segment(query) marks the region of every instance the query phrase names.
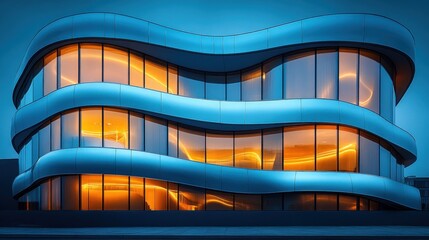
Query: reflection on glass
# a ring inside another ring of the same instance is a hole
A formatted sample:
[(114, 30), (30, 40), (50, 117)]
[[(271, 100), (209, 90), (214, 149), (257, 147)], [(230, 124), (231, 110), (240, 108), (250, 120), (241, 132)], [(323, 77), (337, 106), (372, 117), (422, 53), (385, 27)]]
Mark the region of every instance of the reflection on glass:
[(143, 115), (136, 113), (130, 112), (130, 144), (130, 149), (143, 151), (144, 147), (144, 122)]
[(160, 61), (147, 57), (145, 59), (145, 88), (151, 89), (163, 92), (167, 92), (167, 69), (166, 64)]
[(240, 168), (261, 169), (262, 162), (261, 155), (261, 131), (245, 133), (237, 133), (235, 136), (235, 166)]
[(205, 136), (204, 132), (189, 129), (180, 127), (179, 130), (179, 158), (186, 159), (199, 162), (205, 162)]
[(285, 81), (284, 90), (286, 99), (299, 98), (315, 98), (315, 56), (314, 51), (287, 56), (284, 65), (284, 75)]
[(81, 108), (81, 130), (80, 147), (102, 147), (102, 113), (101, 108)]
[(61, 130), (60, 132), (61, 127), (60, 123), (60, 119), (61, 118), (57, 117), (51, 121), (51, 151), (57, 150), (61, 148), (60, 144), (61, 138), (60, 133), (61, 135)]
[(338, 85), (337, 87), (338, 71), (338, 52), (335, 50), (317, 50), (317, 78), (316, 76), (317, 82), (317, 98), (330, 99), (337, 99), (337, 93)]
[(178, 131), (177, 124), (168, 122), (168, 156), (174, 157), (178, 157), (178, 144), (177, 146), (178, 138)]
[(393, 102), (394, 96), (393, 98), (394, 92), (393, 81), (388, 72), (384, 66), (381, 66), (381, 79), (380, 104), (381, 106), (380, 111), (380, 115), (392, 122), (393, 120), (394, 105), (395, 103)]
[(316, 144), (317, 151), (316, 158), (316, 171), (337, 171), (337, 126), (333, 125), (317, 125)]
[(144, 210), (145, 203), (144, 194), (144, 179), (139, 177), (132, 177), (131, 175), (130, 180), (130, 184), (129, 189), (130, 193), (130, 210)]
[(261, 195), (257, 195), (239, 194), (235, 194), (235, 210), (241, 211), (244, 210), (244, 211), (249, 210), (261, 210), (262, 203), (261, 200)]
[(184, 69), (180, 69), (179, 80), (179, 95), (195, 98), (204, 98), (205, 93), (204, 74), (200, 72), (186, 70)]
[(228, 134), (224, 133), (222, 134), (210, 133), (206, 133), (206, 146), (207, 150), (206, 163), (227, 166), (233, 166), (233, 137), (232, 133)]
[(339, 100), (347, 102), (354, 104), (357, 104), (357, 81), (358, 73), (357, 75), (358, 63), (358, 51), (355, 49), (349, 49), (341, 48), (339, 54)]
[(388, 178), (392, 177), (390, 175), (390, 169), (391, 165), (390, 162), (391, 158), (390, 157), (389, 146), (386, 144), (382, 142), (381, 141), (380, 148), (380, 176), (386, 177)]
[(353, 196), (345, 195), (339, 195), (339, 210), (346, 211), (356, 211), (357, 207), (357, 197)]
[(374, 211), (379, 210), (380, 206), (381, 205), (377, 202), (370, 200), (369, 209), (370, 211)]
[(263, 198), (262, 203), (263, 201), (263, 204), (262, 209), (265, 211), (281, 211), (283, 208), (283, 198), (282, 194), (266, 194), (262, 196)]
[(373, 136), (368, 134), (368, 133), (362, 131), (360, 132), (359, 151), (360, 164), (359, 169), (361, 173), (371, 174), (375, 175), (379, 175), (379, 148), (378, 139)]
[(109, 108), (104, 108), (104, 147), (121, 148), (128, 148), (128, 111), (124, 110)]
[(225, 89), (226, 85), (225, 80), (225, 75), (206, 75), (206, 93), (205, 97), (206, 99), (217, 100), (225, 100), (226, 96), (225, 97), (226, 92)]
[(146, 210), (167, 210), (167, 183), (163, 181), (161, 181), (150, 179), (145, 179), (145, 192), (146, 206)]
[(337, 196), (336, 194), (324, 193), (317, 193), (316, 196), (316, 210), (319, 211), (333, 211), (337, 210)]
[(144, 68), (143, 61), (142, 57), (132, 53), (130, 53), (130, 63), (129, 67), (130, 75), (130, 84), (131, 86), (144, 87), (143, 80), (143, 72)]
[(357, 129), (341, 126), (339, 126), (339, 151), (338, 149), (339, 155), (339, 171), (352, 172), (358, 172), (357, 166), (358, 154), (358, 138), (359, 138)]
[(102, 210), (102, 175), (82, 175), (81, 178), (81, 210)]
[(181, 184), (179, 191), (179, 210), (193, 211), (200, 210), (204, 210), (205, 208), (205, 194), (204, 190), (199, 188), (187, 186), (182, 186)]
[(110, 175), (104, 175), (104, 182), (103, 186), (104, 190), (104, 210), (128, 210), (128, 200), (129, 193), (128, 176)]
[(41, 61), (39, 61), (36, 66), (36, 69), (32, 83), (33, 87), (33, 96), (35, 101), (43, 97), (43, 80), (44, 82), (43, 77), (44, 73), (43, 68), (43, 62)]
[(256, 101), (261, 100), (261, 68), (262, 67), (258, 66), (254, 68), (243, 72), (242, 75), (242, 100), (245, 101)]
[(79, 176), (77, 175), (71, 175), (67, 176), (62, 176), (62, 185), (61, 189), (62, 195), (62, 202), (61, 207), (62, 205), (62, 210), (79, 210)]
[(41, 206), (41, 210), (51, 210), (51, 182), (49, 178), (48, 180), (41, 184), (40, 185), (40, 196)]
[(226, 92), (227, 90), (226, 100), (231, 101), (240, 101), (241, 99), (241, 86), (240, 75), (239, 73), (236, 73), (232, 74), (228, 74), (227, 77), (226, 82), (227, 80)]
[(104, 46), (104, 82), (111, 82), (128, 85), (128, 52), (112, 47)]
[(282, 170), (282, 158), (283, 160), (282, 151), (282, 135), (283, 133), (281, 128), (277, 129), (269, 129), (263, 131), (263, 170)]
[(80, 83), (91, 82), (102, 82), (102, 46), (99, 44), (80, 44)]
[(283, 66), (281, 56), (276, 58), (272, 59), (263, 64), (262, 85), (263, 83), (262, 89), (263, 91), (262, 96), (263, 100), (273, 100), (282, 99), (283, 79)]
[(44, 95), (46, 95), (53, 91), (57, 89), (57, 51), (55, 50), (44, 57), (44, 85), (43, 83), (44, 89)]
[(72, 45), (68, 45), (59, 49), (59, 60), (60, 88), (78, 83), (78, 47), (77, 43)]
[(51, 143), (50, 142), (51, 140), (50, 125), (48, 124), (42, 128), (39, 132), (39, 157), (41, 157), (49, 152), (50, 152)]
[(168, 183), (168, 204), (168, 210), (178, 210), (178, 184), (172, 183)]
[(289, 193), (285, 194), (284, 199), (284, 210), (289, 211), (313, 211), (315, 206), (314, 207), (315, 199), (315, 194), (311, 193), (301, 193), (295, 192), (297, 193)]
[(233, 210), (234, 204), (233, 198), (233, 194), (227, 193), (223, 193), (215, 191), (211, 191), (207, 190), (206, 195), (206, 210)]
[(61, 135), (62, 133), (61, 140), (61, 148), (63, 149), (70, 148), (74, 148), (79, 146), (79, 111), (75, 110), (74, 111), (70, 111), (63, 114), (62, 113), (61, 120)]
[(167, 130), (166, 121), (161, 119), (149, 116), (145, 116), (145, 125), (144, 129), (145, 135), (145, 151), (147, 152), (159, 154), (163, 155), (167, 155)]
[(315, 165), (315, 151), (314, 146), (315, 130), (313, 125), (309, 126), (284, 127), (284, 170), (303, 171), (314, 171)]
[(61, 191), (60, 193), (61, 187), (61, 177), (56, 177), (51, 179), (51, 210), (61, 210)]
[(177, 67), (170, 65), (168, 65), (168, 93), (175, 94), (177, 94), (177, 88), (178, 76)]
[(359, 106), (367, 108), (379, 114), (379, 81), (380, 71), (379, 60), (379, 56), (371, 52), (360, 50), (359, 73)]
[(359, 197), (359, 210), (362, 211), (368, 211), (369, 209), (369, 200), (365, 198), (361, 197)]

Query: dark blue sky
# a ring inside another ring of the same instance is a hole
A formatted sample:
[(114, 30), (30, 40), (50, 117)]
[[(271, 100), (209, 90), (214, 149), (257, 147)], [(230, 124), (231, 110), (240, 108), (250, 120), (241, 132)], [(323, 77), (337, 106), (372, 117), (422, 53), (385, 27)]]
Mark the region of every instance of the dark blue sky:
[(366, 0), (352, 1), (340, 0), (336, 1), (318, 0), (295, 1), (287, 0), (239, 1), (227, 0), (205, 1), (172, 1), (160, 0), (150, 1), (132, 0), (124, 1), (100, 0), (84, 1), (70, 0), (66, 1), (48, 0), (41, 1), (1, 0), (0, 5), (0, 125), (0, 158), (13, 158), (18, 156), (10, 144), (10, 122), (15, 110), (12, 101), (12, 92), (16, 74), (26, 50), (33, 36), (45, 25), (61, 17), (86, 12), (113, 12), (128, 15), (185, 31), (213, 35), (219, 35), (248, 32), (305, 18), (314, 16), (337, 13), (369, 13), (381, 15), (394, 19), (410, 29), (415, 38), (416, 59), (415, 57), (416, 70), (413, 82), (396, 109), (396, 124), (411, 133), (417, 141), (418, 159), (415, 164), (405, 169), (405, 176), (429, 176), (429, 131), (425, 125), (429, 123), (429, 58), (429, 33), (428, 29), (429, 19), (429, 1), (403, 0), (388, 0), (382, 1)]

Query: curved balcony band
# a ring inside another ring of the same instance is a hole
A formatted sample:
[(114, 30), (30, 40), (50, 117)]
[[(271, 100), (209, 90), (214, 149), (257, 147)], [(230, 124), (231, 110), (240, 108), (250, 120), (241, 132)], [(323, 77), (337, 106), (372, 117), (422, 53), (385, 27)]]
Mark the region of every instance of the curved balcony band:
[(124, 175), (145, 177), (164, 180), (176, 183), (220, 191), (249, 194), (258, 194), (292, 192), (334, 192), (360, 195), (380, 199), (412, 209), (420, 209), (421, 207), (419, 191), (415, 188), (386, 178), (363, 174), (336, 172), (308, 172), (286, 171), (269, 171), (234, 168), (201, 163), (154, 154), (129, 150), (104, 148), (76, 148), (55, 151), (47, 154), (38, 160), (33, 168), (17, 177), (13, 184), (13, 194), (16, 195), (40, 181), (49, 177), (61, 175), (93, 173)]
[(316, 17), (293, 22), (248, 33), (224, 36), (209, 36), (184, 32), (155, 24), (147, 21), (117, 14), (103, 13), (89, 13), (71, 16), (59, 19), (45, 26), (32, 40), (18, 72), (13, 97), (15, 105), (18, 106), (19, 100), (22, 94), (20, 90), (29, 78), (31, 69), (38, 59), (57, 47), (82, 40), (109, 43), (128, 48), (136, 51), (143, 52), (168, 62), (177, 63), (181, 66), (198, 70), (216, 72), (232, 71), (248, 67), (274, 56), (288, 52), (312, 47), (345, 46), (363, 47), (384, 54), (394, 63), (396, 70), (395, 91), (399, 102), (412, 80), (414, 73), (414, 39), (408, 29), (393, 20), (380, 16), (365, 14), (339, 14)]
[(279, 126), (313, 123), (327, 123), (347, 125), (364, 130), (380, 137), (391, 143), (404, 160), (404, 165), (408, 166), (416, 160), (417, 153), (415, 140), (410, 134), (370, 110), (351, 104), (334, 100), (318, 99), (299, 99), (267, 101), (237, 102), (196, 99), (125, 85), (110, 83), (86, 83), (66, 87), (58, 90), (18, 110), (11, 128), (14, 146), (17, 151), (24, 142), (42, 123), (61, 112), (79, 107), (98, 106), (116, 107), (140, 112), (185, 124), (207, 129), (228, 131), (233, 130), (237, 131), (269, 128)]

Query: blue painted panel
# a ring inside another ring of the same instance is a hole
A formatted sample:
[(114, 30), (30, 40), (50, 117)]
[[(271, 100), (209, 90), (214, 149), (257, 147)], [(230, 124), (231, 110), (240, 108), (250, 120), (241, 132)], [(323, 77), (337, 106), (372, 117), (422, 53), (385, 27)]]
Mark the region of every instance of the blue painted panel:
[(292, 45), (302, 43), (302, 23), (301, 21), (297, 21), (291, 23), (274, 27), (268, 29), (268, 41), (267, 39), (268, 48), (273, 48), (282, 46), (287, 45)]
[(100, 36), (104, 37), (105, 33), (104, 25), (105, 19), (105, 14), (103, 13), (93, 13), (91, 14), (87, 14), (77, 15), (73, 16), (73, 37), (76, 38), (81, 38), (91, 36)]
[(162, 46), (166, 46), (166, 29), (163, 27), (159, 25), (151, 23), (149, 23), (149, 33), (148, 40), (149, 38), (149, 43)]
[(254, 32), (246, 34), (236, 35), (235, 38), (235, 52), (250, 52), (254, 50), (255, 49), (263, 49), (268, 48), (268, 42), (267, 37), (268, 33), (267, 30), (262, 30), (260, 31)]
[(75, 92), (74, 90), (75, 98), (75, 104), (83, 106), (95, 106), (99, 105), (98, 100), (103, 98), (105, 102), (105, 105), (110, 106), (120, 106), (120, 84), (110, 83), (103, 83), (102, 88), (104, 90), (98, 89), (94, 89), (94, 87), (87, 83), (83, 84), (79, 84), (79, 88), (75, 86)]
[(144, 42), (148, 42), (149, 30), (149, 24), (148, 22), (144, 22), (138, 19), (128, 17), (120, 15), (116, 15), (115, 18), (115, 37), (119, 39), (134, 39)]

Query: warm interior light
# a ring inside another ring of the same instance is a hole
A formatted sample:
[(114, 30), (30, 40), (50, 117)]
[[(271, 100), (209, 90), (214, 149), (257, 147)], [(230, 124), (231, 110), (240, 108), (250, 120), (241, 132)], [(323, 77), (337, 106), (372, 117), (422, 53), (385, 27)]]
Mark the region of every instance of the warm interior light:
[[(369, 92), (369, 97), (364, 100), (360, 100), (359, 103), (360, 106), (366, 106), (369, 104), (370, 104), (373, 94), (373, 90), (366, 84), (364, 80), (360, 81), (360, 82), (365, 89), (365, 90)], [(352, 80), (356, 79), (356, 73), (346, 73), (339, 76), (341, 82), (342, 81)], [(358, 90), (360, 91), (363, 89), (361, 88)]]

